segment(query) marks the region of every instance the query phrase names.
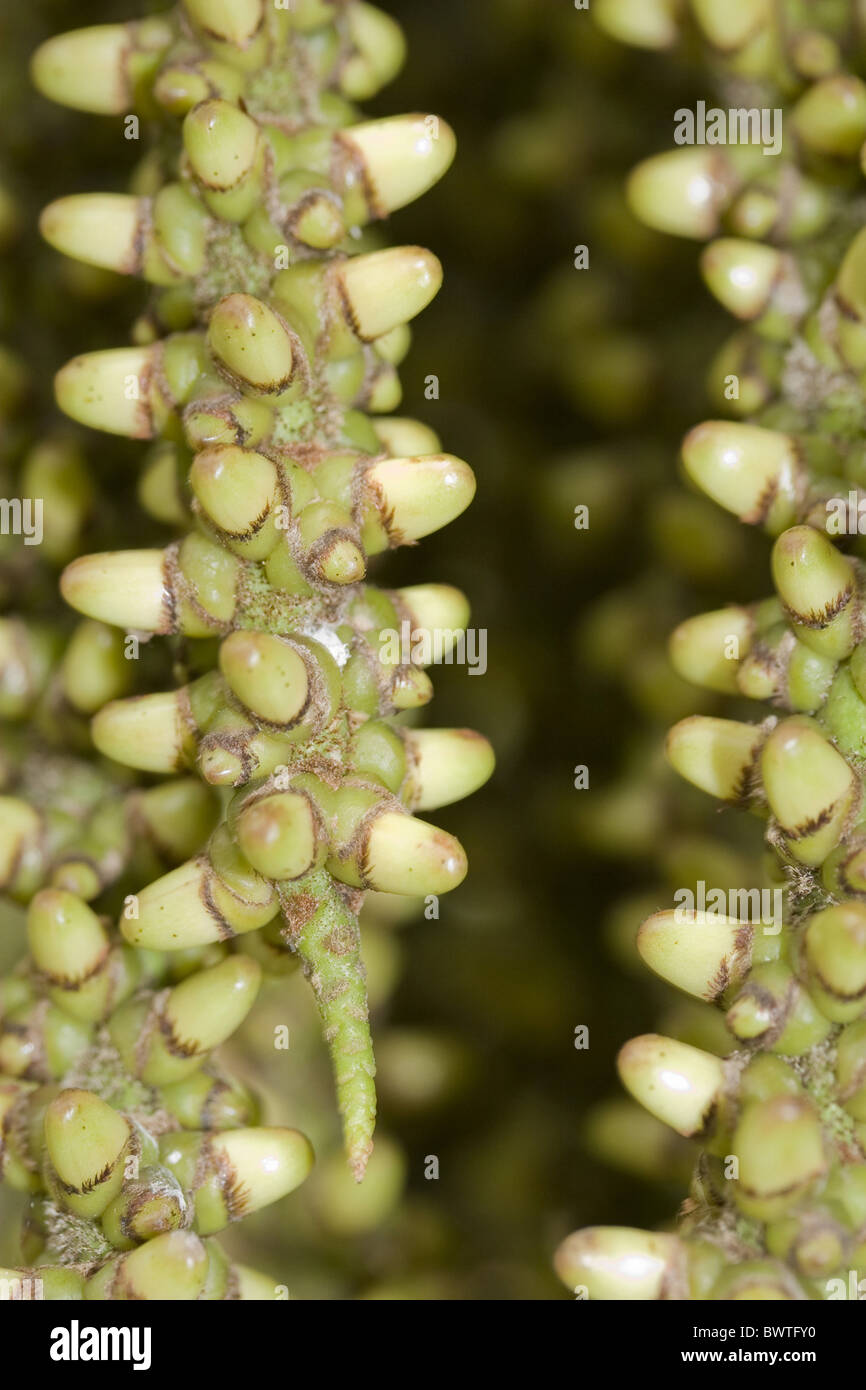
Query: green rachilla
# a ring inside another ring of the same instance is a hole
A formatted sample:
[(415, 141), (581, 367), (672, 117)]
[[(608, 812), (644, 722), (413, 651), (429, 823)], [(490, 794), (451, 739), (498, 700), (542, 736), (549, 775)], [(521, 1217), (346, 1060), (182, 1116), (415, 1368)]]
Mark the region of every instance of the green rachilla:
[(698, 425), (683, 442), (683, 465), (690, 480), (723, 508), (772, 535), (774, 597), (687, 620), (673, 633), (670, 656), (679, 674), (713, 692), (769, 702), (775, 712), (751, 722), (697, 715), (678, 722), (667, 737), (668, 761), (686, 780), (730, 805), (744, 806), (765, 824), (768, 882), (784, 903), (783, 923), (754, 912), (741, 894), (739, 911), (666, 910), (651, 915), (637, 936), (645, 964), (680, 990), (722, 1006), (732, 1046), (726, 1058), (654, 1033), (627, 1042), (619, 1057), (620, 1077), (637, 1102), (702, 1149), (676, 1234), (601, 1227), (575, 1233), (560, 1246), (555, 1263), (565, 1283), (588, 1297), (614, 1299), (814, 1299), (861, 1297), (866, 1269), (866, 976), (866, 611), (863, 598), (863, 373), (866, 366), (866, 244), (859, 188), (866, 128), (866, 83), (845, 68), (863, 55), (862, 18), (853, 4), (830, 7), (808, 27), (798, 6), (760, 1), (635, 5), (607, 0), (596, 16), (616, 37), (647, 47), (670, 47), (686, 32), (704, 44), (720, 88), (719, 107), (782, 107), (785, 133), (781, 153), (770, 160), (757, 145), (687, 146), (645, 161), (629, 179), (631, 207), (650, 226), (686, 237), (713, 238), (700, 259), (707, 286), (743, 325), (713, 366), (709, 388), (725, 418)]
[[(360, 0), (302, 0), (286, 8), (253, 0), (186, 0), (173, 13), (139, 23), (100, 26), (50, 39), (33, 57), (34, 80), (45, 96), (80, 109), (151, 121), (158, 135), (136, 174), (134, 194), (65, 197), (44, 210), (41, 230), (57, 250), (104, 268), (143, 275), (156, 289), (129, 347), (77, 357), (57, 375), (57, 399), (68, 416), (100, 430), (154, 441), (139, 484), (142, 507), (182, 536), (164, 548), (83, 555), (67, 566), (60, 583), (65, 601), (86, 618), (66, 644), (10, 618), (0, 633), (14, 718), (59, 707), (87, 717), (101, 764), (64, 764), (69, 776), (42, 776), (23, 746), (1, 820), (0, 883), (12, 898), (28, 904), (29, 957), (0, 995), (1, 1161), (8, 1182), (35, 1193), (24, 1256), (69, 1270), (45, 1275), (45, 1296), (146, 1297), (171, 1277), (178, 1297), (275, 1296), (201, 1238), (293, 1189), (309, 1171), (310, 1145), (295, 1131), (254, 1128), (255, 1102), (207, 1060), (251, 1008), (262, 969), (295, 955), (313, 987), (331, 1052), (350, 1163), (359, 1180), (371, 1150), (375, 1111), (374, 1067), (357, 914), (366, 888), (421, 897), (455, 888), (467, 869), (457, 840), (411, 813), (454, 802), (486, 781), (494, 762), (488, 741), (466, 730), (410, 730), (394, 718), (429, 701), (433, 689), (423, 667), (462, 644), (469, 608), (457, 589), (429, 583), (391, 592), (364, 584), (369, 557), (443, 527), (472, 501), (474, 476), (423, 424), (390, 415), (401, 399), (396, 367), (409, 348), (408, 321), (437, 293), (442, 269), (421, 247), (375, 249), (366, 225), (418, 196), (448, 169), (455, 143), (446, 123), (426, 113), (360, 124), (353, 102), (371, 96), (401, 65), (404, 43), (393, 20)], [(130, 695), (126, 646), (156, 633), (172, 641), (180, 685), (163, 693)], [(111, 931), (96, 899), (123, 874), (137, 879)], [(125, 768), (170, 779), (141, 790)]]

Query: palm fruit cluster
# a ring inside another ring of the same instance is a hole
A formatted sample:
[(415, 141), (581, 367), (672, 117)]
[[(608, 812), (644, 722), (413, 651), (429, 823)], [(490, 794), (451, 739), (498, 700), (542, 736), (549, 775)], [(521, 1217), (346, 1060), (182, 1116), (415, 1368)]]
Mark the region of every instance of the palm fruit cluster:
[[(671, 658), (680, 675), (709, 691), (771, 704), (748, 721), (696, 714), (677, 723), (667, 738), (667, 759), (684, 779), (727, 804), (746, 807), (765, 828), (766, 880), (784, 903), (783, 922), (752, 912), (666, 910), (650, 915), (638, 932), (638, 950), (649, 968), (684, 992), (722, 1007), (731, 1045), (726, 1057), (656, 1033), (634, 1038), (620, 1052), (619, 1073), (631, 1096), (674, 1130), (701, 1145), (692, 1187), (675, 1234), (603, 1226), (577, 1232), (561, 1245), (555, 1263), (564, 1283), (598, 1299), (810, 1299), (857, 1297), (866, 1264), (866, 1134), (863, 1109), (866, 919), (860, 866), (863, 842), (863, 715), (857, 677), (862, 635), (857, 521), (862, 408), (864, 243), (856, 204), (864, 139), (859, 20), (855, 6), (831, 7), (810, 25), (799, 8), (758, 3), (633, 7), (611, 0), (602, 21), (630, 43), (664, 47), (697, 30), (724, 98), (736, 89), (749, 105), (783, 107), (785, 136), (777, 161), (764, 158), (760, 149), (684, 147), (646, 161), (630, 176), (630, 204), (649, 226), (709, 242), (700, 259), (710, 292), (744, 324), (718, 357), (711, 374), (711, 395), (728, 417), (698, 425), (685, 439), (681, 456), (686, 476), (723, 509), (772, 535), (773, 597), (748, 606), (736, 605), (685, 621), (671, 636)], [(849, 525), (834, 524), (842, 507)]]
[[(540, 412), (536, 392), (546, 391), (547, 371), (526, 357), (545, 343), (514, 331), (521, 307), (535, 291), (540, 270), (563, 255), (553, 212), (539, 216), (538, 200), (504, 179), (516, 140), (500, 138), (489, 112), (527, 109), (527, 63), (539, 82), (558, 63), (563, 92), (575, 90), (573, 63), (581, 61), (581, 91), (599, 80), (597, 59), (572, 41), (558, 6), (500, 0), (484, 8), (445, 3), (435, 10), (403, 0), (392, 9), (406, 27), (410, 53), (421, 54), (388, 99), (390, 110), (445, 110), (460, 132), (462, 155), (435, 193), (400, 212), (398, 239), (435, 246), (447, 267), (446, 292), (430, 307), (405, 385), (408, 414), (425, 415), (486, 480), (466, 518), (430, 537), (429, 573), (446, 575), (472, 596), (476, 620), (490, 629), (490, 671), (482, 682), (443, 666), (435, 681), (439, 724), (477, 721), (494, 739), (502, 771), (482, 795), (448, 810), (448, 828), (472, 843), (472, 873), (459, 892), (441, 901), (438, 920), (423, 920), (419, 900), (368, 893), (361, 921), (376, 1058), (379, 1107), (375, 1148), (362, 1184), (355, 1184), (341, 1156), (326, 1055), (302, 973), (272, 975), (273, 954), (253, 1009), (220, 1053), (226, 1069), (253, 1084), (267, 1114), (303, 1130), (315, 1145), (316, 1163), (300, 1194), (234, 1222), (218, 1239), (234, 1259), (266, 1270), (296, 1298), (536, 1298), (555, 1294), (543, 1231), (549, 1196), (571, 1182), (590, 1214), (601, 1184), (612, 1185), (609, 1169), (589, 1183), (562, 1094), (573, 1078), (574, 971), (578, 967), (588, 997), (594, 989), (582, 940), (571, 931), (571, 889), (562, 881), (563, 908), (550, 888), (555, 860), (546, 824), (525, 810), (548, 729), (529, 715), (532, 704), (557, 691), (556, 719), (572, 718), (574, 693), (558, 681), (550, 657), (575, 599), (570, 585), (551, 581), (541, 623), (533, 585), (546, 570), (548, 537), (527, 537), (525, 463), (569, 439), (570, 421), (550, 391)], [(50, 368), (81, 348), (121, 341), (137, 304), (132, 278), (108, 291), (109, 274), (46, 250), (24, 302), (44, 294), (43, 329), (65, 328), (39, 344), (40, 380), (50, 387)], [(90, 474), (99, 468), (98, 527), (88, 526), (86, 546), (93, 551), (164, 536), (135, 506), (132, 486), (140, 444), (110, 436), (83, 436)], [(95, 187), (93, 169), (116, 165), (116, 122), (75, 117), (29, 95), (29, 110), (53, 128), (37, 147), (63, 151), (38, 180), (39, 208), (52, 191), (77, 192)], [(134, 688), (158, 690), (172, 681), (166, 639), (141, 645)], [(75, 23), (123, 16), (130, 4), (81, 1)], [(43, 28), (29, 44), (70, 22), (56, 0), (37, 0)], [(79, 305), (71, 291), (86, 273), (106, 284), (105, 297)], [(139, 870), (104, 894), (120, 914), (123, 896), (149, 879)], [(408, 548), (389, 562), (398, 582), (411, 582), (417, 559)], [(522, 871), (528, 836), (547, 866), (536, 883)], [(472, 86), (455, 80), (454, 50), (473, 53)], [(422, 399), (425, 364), (441, 374), (441, 400)], [(441, 1181), (418, 1181), (429, 1153), (440, 1155)], [(580, 1058), (606, 1083), (605, 1047)], [(272, 1029), (289, 1025), (291, 1051), (275, 1050)], [(573, 842), (564, 873), (573, 873)], [(528, 274), (515, 277), (516, 256)]]
[[(410, 813), (446, 804), (483, 783), (493, 767), (489, 743), (465, 730), (417, 731), (395, 717), (425, 704), (433, 691), (424, 668), (460, 644), (469, 613), (462, 593), (442, 584), (387, 591), (364, 584), (369, 558), (441, 527), (472, 500), (473, 473), (418, 422), (388, 415), (401, 400), (396, 368), (409, 346), (408, 321), (434, 296), (442, 276), (437, 258), (415, 246), (381, 251), (365, 226), (422, 193), (450, 164), (455, 141), (446, 123), (426, 114), (361, 123), (353, 102), (373, 95), (402, 63), (403, 37), (390, 18), (365, 3), (243, 4), (190, 0), (166, 17), (76, 31), (46, 42), (33, 57), (33, 77), (44, 95), (66, 105), (149, 124), (156, 135), (127, 195), (71, 195), (45, 209), (41, 228), (52, 246), (101, 270), (142, 275), (155, 289), (128, 348), (84, 354), (58, 373), (56, 398), (69, 417), (109, 433), (154, 441), (138, 486), (143, 509), (182, 537), (157, 550), (105, 551), (71, 561), (60, 582), (65, 600), (85, 618), (73, 631), (9, 617), (2, 628), (3, 719), (23, 722), (12, 749), (2, 813), (2, 889), (27, 908), (28, 959), (1, 984), (3, 1177), (30, 1196), (23, 1251), (44, 1297), (277, 1297), (273, 1282), (227, 1259), (211, 1235), (293, 1189), (308, 1175), (312, 1149), (299, 1132), (257, 1126), (257, 1099), (209, 1056), (247, 1016), (262, 980), (300, 963), (314, 990), (331, 1054), (350, 1165), (360, 1179), (371, 1151), (376, 1092), (357, 915), (367, 889), (424, 897), (456, 887), (467, 869), (459, 842)], [(49, 557), (62, 564), (78, 547), (72, 534)], [(148, 643), (155, 633), (168, 638), (169, 664)]]

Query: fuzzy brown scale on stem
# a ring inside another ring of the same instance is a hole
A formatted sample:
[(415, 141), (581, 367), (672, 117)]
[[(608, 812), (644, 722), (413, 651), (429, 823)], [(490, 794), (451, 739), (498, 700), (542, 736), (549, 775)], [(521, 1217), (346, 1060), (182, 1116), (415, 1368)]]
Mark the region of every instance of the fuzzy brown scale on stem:
[(106, 943), (102, 952), (91, 967), (86, 971), (74, 976), (44, 972), (35, 972), (47, 982), (72, 993), (78, 992), (91, 980), (101, 973), (111, 952), (111, 943)]
[(745, 805), (759, 802), (763, 795), (760, 774), (760, 744), (749, 762), (743, 767), (737, 780), (733, 787), (730, 799), (733, 804)]
[(161, 1011), (169, 995), (167, 988), (151, 999), (151, 1004), (145, 1016), (141, 1029), (136, 1038), (134, 1049), (134, 1058), (136, 1070), (140, 1076), (145, 1068), (152, 1043), (154, 1034), (162, 1029)]
[(787, 839), (792, 842), (796, 842), (815, 834), (832, 820), (834, 812), (834, 807), (826, 807), (817, 815), (793, 827), (786, 827), (784, 832)]
[(56, 1180), (61, 1190), (71, 1195), (85, 1195), (93, 1192), (111, 1178), (116, 1168), (116, 1162), (109, 1162), (97, 1173), (86, 1179), (79, 1185), (73, 1185), (57, 1177)]
[[(209, 858), (205, 855), (197, 856), (197, 861), (207, 867), (201, 881), (200, 897), (208, 913), (216, 923), (220, 941), (226, 941), (233, 939), (237, 934), (215, 903), (212, 894), (212, 885), (213, 872)], [(241, 901), (235, 893), (231, 895)]]
[(242, 1181), (228, 1160), (221, 1154), (215, 1155), (211, 1147), (208, 1158), (218, 1177), (221, 1193), (226, 1206), (227, 1215), (230, 1222), (239, 1220), (249, 1211), (251, 1203), (251, 1193), (248, 1185)]
[(362, 185), (364, 198), (373, 219), (380, 220), (388, 216), (388, 209), (384, 205), (372, 181), (366, 162), (361, 156), (356, 145), (339, 132), (332, 141), (331, 178), (338, 187), (348, 185), (350, 175)]
[(846, 608), (855, 593), (856, 586), (853, 582), (841, 592), (834, 600), (830, 601), (820, 610), (810, 610), (806, 613), (793, 610), (787, 605), (782, 605), (785, 615), (791, 622), (803, 627), (816, 630), (822, 630)]
[[(230, 530), (223, 528), (219, 528), (222, 536), (231, 541), (240, 542), (248, 541), (255, 538), (269, 519), (272, 510), (270, 504), (266, 504), (258, 515), (241, 531)], [(191, 508), (194, 515), (207, 521), (207, 515), (198, 499), (194, 499)]]
[(195, 1043), (186, 1041), (179, 1037), (164, 1010), (164, 1006), (158, 1011), (158, 1025), (161, 1037), (168, 1051), (175, 1057), (187, 1059), (197, 1056), (200, 1049)]
[(217, 731), (200, 736), (198, 755), (203, 760), (207, 754), (219, 750), (234, 756), (238, 759), (240, 766), (240, 773), (237, 781), (240, 785), (247, 781), (254, 775), (257, 765), (256, 759), (249, 746), (256, 737), (256, 730), (252, 729), (248, 731)]

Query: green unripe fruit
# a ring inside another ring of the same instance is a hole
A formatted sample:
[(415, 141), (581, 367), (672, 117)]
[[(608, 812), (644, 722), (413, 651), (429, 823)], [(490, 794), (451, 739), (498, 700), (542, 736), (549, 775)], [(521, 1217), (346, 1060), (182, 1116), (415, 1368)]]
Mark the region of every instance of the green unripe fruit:
[(285, 391), (292, 379), (294, 362), (292, 339), (284, 322), (265, 304), (249, 295), (235, 294), (221, 301), (212, 314), (208, 332), (209, 345), (217, 359), (232, 377), (245, 387), (266, 395), (278, 395)]
[(123, 1192), (109, 1205), (102, 1215), (102, 1230), (115, 1249), (128, 1250), (157, 1236), (183, 1227), (186, 1221), (187, 1201), (179, 1184), (166, 1170), (156, 1167), (142, 1168), (137, 1178), (125, 1184)]
[(812, 1106), (805, 1100), (791, 1097), (752, 1103), (746, 1107), (733, 1135), (733, 1150), (739, 1160), (739, 1179), (734, 1191), (736, 1203), (746, 1214), (762, 1220), (773, 1220), (794, 1205), (826, 1172), (828, 1163), (820, 1124)]
[(634, 1097), (654, 1114), (686, 1137), (697, 1135), (710, 1124), (725, 1079), (723, 1065), (719, 1059), (694, 1047), (655, 1035), (646, 1035), (632, 1040), (620, 1051), (618, 1065), (623, 1082)]
[(89, 1300), (133, 1300), (190, 1301), (198, 1299), (203, 1293), (209, 1270), (208, 1252), (203, 1242), (189, 1231), (174, 1231), (159, 1235), (126, 1254), (122, 1254), (104, 1265), (85, 1282), (84, 1297)]
[(279, 1199), (302, 1183), (309, 1174), (313, 1160), (312, 1149), (304, 1136), (293, 1130), (257, 1128), (226, 1131), (208, 1136), (190, 1135), (166, 1137), (161, 1144), (162, 1160), (192, 1197), (195, 1211), (194, 1226), (201, 1235), (212, 1234), (246, 1214)]
[(260, 717), (276, 724), (291, 724), (304, 712), (309, 696), (309, 679), (305, 660), (294, 646), (270, 634), (249, 632), (234, 632), (222, 644), (220, 650), (220, 667), (238, 698)]
[(769, 734), (761, 754), (761, 775), (769, 804), (785, 834), (790, 851), (799, 862), (812, 866), (820, 865), (837, 843), (843, 827), (857, 803), (858, 791), (855, 777), (847, 763), (808, 719), (792, 718), (781, 723)]
[(320, 833), (315, 811), (308, 797), (292, 792), (280, 792), (249, 803), (238, 816), (237, 831), (239, 845), (253, 867), (269, 879), (296, 879), (309, 870), (320, 857), (319, 843)]
[(556, 1254), (555, 1265), (558, 1275), (570, 1290), (587, 1288), (590, 1298), (602, 1300), (656, 1299), (660, 1297), (671, 1268), (679, 1262), (680, 1254), (675, 1237), (625, 1228), (589, 1228), (574, 1234), (561, 1244)]
[(866, 1010), (866, 905), (849, 901), (814, 914), (808, 921), (803, 939), (804, 956), (812, 990), (824, 1013), (832, 1022), (843, 1023), (852, 1021)]
[(256, 33), (264, 21), (264, 0), (183, 0), (184, 8), (194, 23), (210, 34), (240, 48), (244, 47)]
[(59, 1184), (61, 1201), (76, 1214), (83, 1217), (98, 1217), (119, 1192), (124, 1180), (124, 1161), (131, 1135), (129, 1124), (119, 1113), (90, 1091), (64, 1090), (48, 1106), (44, 1118), (46, 1148)]

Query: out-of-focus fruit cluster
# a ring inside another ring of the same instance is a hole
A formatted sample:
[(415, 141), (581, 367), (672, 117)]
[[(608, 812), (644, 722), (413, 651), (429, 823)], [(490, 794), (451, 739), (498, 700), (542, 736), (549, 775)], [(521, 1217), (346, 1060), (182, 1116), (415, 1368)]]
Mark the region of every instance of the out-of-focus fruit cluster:
[(708, 289), (743, 325), (715, 360), (710, 389), (722, 417), (699, 425), (686, 436), (681, 461), (692, 483), (727, 512), (773, 536), (773, 596), (753, 604), (729, 606), (683, 622), (670, 639), (673, 664), (683, 678), (716, 695), (768, 702), (752, 721), (699, 714), (680, 720), (668, 734), (667, 759), (682, 778), (725, 803), (746, 808), (764, 825), (766, 847), (765, 905), (744, 881), (718, 905), (657, 911), (639, 928), (638, 951), (649, 968), (687, 994), (720, 1005), (730, 1040), (726, 1056), (658, 1033), (636, 1037), (623, 1048), (618, 1065), (625, 1087), (651, 1114), (700, 1147), (691, 1193), (675, 1234), (603, 1226), (577, 1232), (560, 1246), (556, 1266), (566, 1284), (596, 1298), (751, 1299), (847, 1298), (866, 1270), (866, 1137), (863, 1102), (866, 995), (866, 878), (862, 873), (864, 713), (859, 674), (863, 633), (859, 526), (866, 321), (866, 248), (857, 203), (866, 128), (858, 7), (841, 5), (809, 20), (764, 3), (632, 6), (612, 0), (598, 9), (598, 21), (627, 42), (661, 48), (696, 35), (716, 81), (717, 106), (779, 108), (784, 135), (773, 159), (759, 145), (688, 145), (642, 162), (628, 181), (628, 201), (647, 226), (708, 242), (700, 266)]

